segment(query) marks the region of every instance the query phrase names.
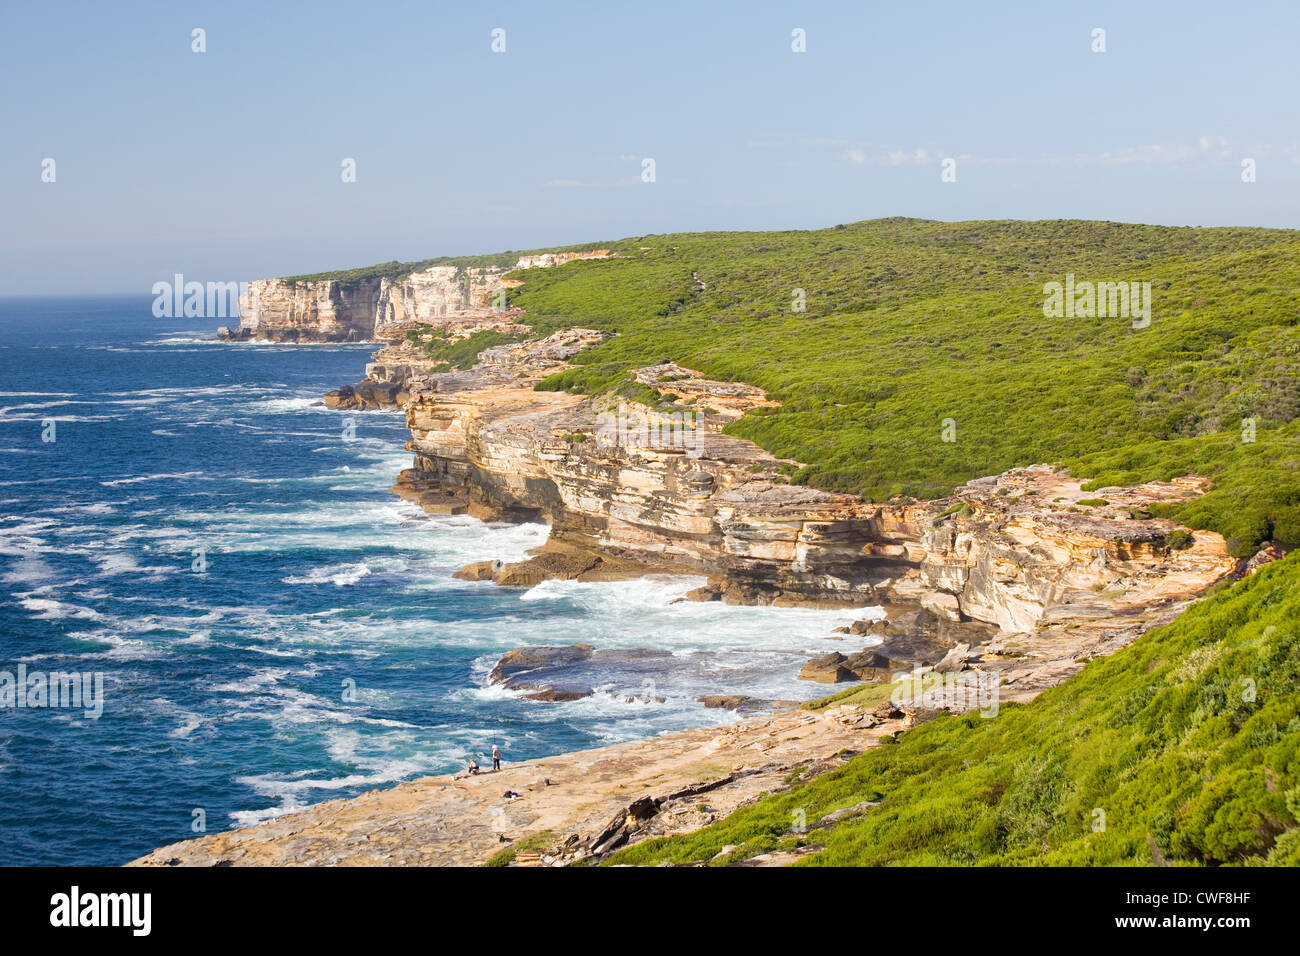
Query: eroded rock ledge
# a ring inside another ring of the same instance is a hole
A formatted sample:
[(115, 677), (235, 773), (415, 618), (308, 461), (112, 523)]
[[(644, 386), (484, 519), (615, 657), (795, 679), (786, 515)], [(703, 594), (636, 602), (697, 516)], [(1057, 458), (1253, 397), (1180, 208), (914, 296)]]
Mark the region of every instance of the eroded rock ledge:
[(681, 366), (666, 364), (637, 371), (639, 380), (674, 401), (655, 409), (622, 400), (533, 390), (539, 379), (565, 367), (572, 354), (603, 338), (598, 331), (573, 329), (531, 342), (488, 349), (468, 372), (423, 373), (408, 365), (403, 383), (414, 464), (400, 476), (394, 491), (436, 513), (466, 513), (488, 520), (547, 520), (553, 527), (548, 541), (530, 561), (501, 567), (475, 566), (466, 575), (527, 587), (549, 576), (596, 580), (651, 571), (704, 573), (709, 582), (693, 599), (785, 605), (918, 605), (947, 620), (983, 622), (1011, 634), (1066, 620), (1093, 620), (1197, 593), (1236, 566), (1217, 534), (1196, 531), (1181, 549), (1171, 522), (1147, 516), (1150, 504), (1198, 496), (1207, 483), (1199, 477), (1083, 492), (1081, 480), (1043, 465), (972, 481), (942, 500), (876, 502), (789, 484), (782, 473), (789, 465), (747, 441), (721, 433), (724, 426), (757, 404), (772, 404), (760, 390), (738, 383), (712, 382)]

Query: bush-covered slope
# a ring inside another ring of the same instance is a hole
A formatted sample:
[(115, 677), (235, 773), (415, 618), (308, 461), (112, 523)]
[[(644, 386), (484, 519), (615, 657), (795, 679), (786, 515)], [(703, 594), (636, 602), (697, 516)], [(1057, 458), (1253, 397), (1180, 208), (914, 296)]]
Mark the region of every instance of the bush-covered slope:
[[(996, 717), (945, 716), (907, 731), (895, 743), (869, 751), (840, 769), (744, 809), (695, 834), (646, 842), (616, 855), (611, 862), (645, 864), (710, 860), (726, 845), (741, 846), (719, 863), (803, 842), (825, 848), (800, 862), (807, 865), (1168, 864), (1300, 864), (1300, 558), (1297, 554), (1194, 606), (1185, 614), (1025, 705), (1004, 705)], [(790, 837), (796, 810), (812, 825), (828, 812), (876, 799), (880, 805), (828, 829)]]
[[(783, 406), (755, 411), (730, 429), (778, 455), (805, 463), (795, 481), (881, 499), (897, 494), (932, 498), (971, 478), (1037, 462), (1062, 462), (1103, 484), (1199, 472), (1214, 476), (1221, 490), (1168, 516), (1223, 533), (1238, 554), (1249, 554), (1270, 537), (1300, 545), (1300, 307), (1300, 235), (1282, 230), (1177, 228), (1076, 221), (942, 223), (892, 218), (808, 232), (661, 235), (604, 244), (622, 257), (527, 272), (515, 298), (539, 332), (577, 324), (617, 331), (618, 337), (577, 357), (579, 367), (549, 380), (541, 387), (592, 392), (627, 387), (627, 370), (669, 358), (718, 378), (742, 380), (765, 388)], [(1136, 329), (1128, 318), (1048, 318), (1043, 314), (1044, 284), (1071, 273), (1080, 281), (1152, 282), (1151, 325)], [(955, 421), (956, 442), (940, 441), (944, 419)], [(1245, 419), (1254, 419), (1255, 442), (1242, 442)], [(806, 312), (792, 311), (796, 288), (804, 291)]]

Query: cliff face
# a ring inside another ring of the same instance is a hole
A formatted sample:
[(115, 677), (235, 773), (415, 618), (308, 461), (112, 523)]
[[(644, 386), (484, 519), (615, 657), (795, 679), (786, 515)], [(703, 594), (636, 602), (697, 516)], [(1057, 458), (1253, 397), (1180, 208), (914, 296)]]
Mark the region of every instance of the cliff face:
[(747, 441), (722, 434), (720, 428), (755, 404), (771, 404), (757, 388), (709, 380), (671, 364), (640, 370), (637, 378), (662, 392), (694, 398), (693, 404), (658, 408), (534, 390), (532, 385), (601, 333), (573, 329), (541, 341), (487, 350), (472, 371), (418, 375), (406, 384), (414, 467), (402, 475), (397, 490), (435, 512), (469, 513), (487, 519), (546, 518), (553, 528), (543, 552), (528, 562), (474, 572), (503, 584), (533, 584), (547, 576), (594, 578), (650, 569), (708, 574), (710, 582), (692, 598), (740, 603), (811, 604), (912, 603), (949, 622), (980, 621), (1010, 633), (1113, 617), (1195, 594), (1235, 566), (1218, 535), (1198, 531), (1182, 551), (1167, 544), (1172, 523), (1143, 516), (1150, 503), (1194, 497), (1203, 489), (1199, 479), (1084, 492), (1080, 480), (1041, 465), (973, 481), (941, 501), (874, 503), (786, 483), (781, 462)]
[[(508, 270), (494, 267), (462, 267), (447, 265), (418, 270), (396, 281), (386, 278), (290, 282), (282, 279), (253, 280), (239, 302), (240, 323), (235, 329), (221, 328), (219, 337), (226, 340), (265, 340), (283, 342), (326, 342), (384, 340), (399, 341), (406, 330), (423, 325), (455, 325), (457, 317), (486, 312), (500, 304), (493, 301), (498, 291), (521, 284), (503, 277)], [(555, 267), (576, 260), (610, 257), (608, 250), (521, 256), (514, 269)]]
[(228, 340), (256, 339), (283, 342), (329, 342), (368, 341), (392, 335), (400, 338), (406, 329), (423, 324), (436, 324), (462, 310), (489, 310), (494, 291), (504, 285), (500, 278), (504, 270), (476, 269), (464, 270), (445, 265), (414, 273), (395, 282), (386, 278), (311, 281), (292, 283), (277, 279), (253, 281), (240, 299), (240, 324), (235, 330), (221, 329), (219, 336)]
[(223, 329), (218, 332), (222, 339), (261, 339), (284, 342), (363, 341), (373, 336), (376, 309), (379, 301), (381, 282), (378, 278), (343, 282), (334, 280), (291, 284), (279, 279), (259, 280), (249, 283), (247, 291), (239, 300), (240, 325), (234, 330)]
[(504, 285), (500, 279), (504, 269), (459, 269), (453, 266), (441, 266), (414, 273), (397, 282), (386, 279), (382, 280), (374, 331), (382, 339), (386, 331), (426, 324), (438, 325), (441, 320), (458, 311), (491, 308), (493, 292)]

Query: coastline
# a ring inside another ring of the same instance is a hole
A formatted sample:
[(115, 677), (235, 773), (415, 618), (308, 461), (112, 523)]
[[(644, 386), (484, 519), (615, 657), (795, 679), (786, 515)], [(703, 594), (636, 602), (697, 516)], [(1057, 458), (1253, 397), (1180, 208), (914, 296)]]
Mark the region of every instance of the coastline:
[[(326, 396), (330, 408), (405, 407), (415, 461), (392, 490), (432, 514), (465, 514), (489, 520), (549, 522), (548, 541), (516, 564), (471, 563), (456, 576), (527, 588), (550, 578), (597, 582), (661, 572), (709, 573), (709, 582), (689, 599), (737, 604), (838, 607), (867, 603), (885, 608), (884, 622), (860, 622), (880, 642), (850, 657), (835, 652), (808, 662), (800, 676), (824, 682), (837, 699), (820, 709), (788, 708), (739, 721), (505, 765), (500, 773), (430, 777), (321, 804), (258, 824), (161, 847), (127, 865), (471, 865), (503, 860), (520, 865), (598, 862), (623, 845), (702, 827), (761, 795), (842, 765), (848, 758), (943, 711), (960, 712), (988, 702), (967, 697), (935, 701), (906, 692), (906, 682), (928, 674), (996, 689), (995, 704), (1023, 703), (1176, 616), (1218, 580), (1249, 571), (1213, 532), (1188, 532), (1180, 545), (1169, 544), (1179, 527), (1145, 512), (1149, 504), (1199, 496), (1207, 483), (1199, 477), (1083, 492), (1083, 481), (1045, 465), (974, 480), (941, 500), (878, 503), (791, 486), (779, 479), (779, 461), (751, 443), (724, 435), (720, 427), (768, 398), (748, 385), (714, 382), (674, 365), (637, 370), (647, 388), (706, 398), (717, 421), (696, 420), (695, 448), (664, 447), (620, 433), (614, 442), (600, 440), (593, 402), (586, 396), (533, 389), (604, 333), (579, 329), (485, 351), (468, 371), (440, 371), (395, 333), (367, 368), (366, 381)], [(463, 335), (485, 316), (454, 313), (445, 324)], [(653, 422), (655, 410), (641, 405), (637, 412)]]
[[(860, 753), (944, 711), (957, 712), (975, 701), (959, 696), (937, 700), (904, 685), (853, 684), (844, 703), (833, 700), (818, 708), (789, 707), (727, 725), (678, 731), (651, 738), (502, 765), (502, 771), (428, 777), (327, 802), (248, 827), (166, 845), (126, 864), (130, 866), (199, 866), (534, 865), (561, 866), (602, 861), (613, 852), (651, 838), (692, 832), (766, 795), (836, 769)], [(985, 651), (981, 665), (997, 676), (995, 707), (1026, 703), (1081, 670), (1085, 660), (1115, 652), (1150, 629), (1170, 622), (1193, 602), (1188, 600), (1153, 607), (1120, 625), (1070, 628), (1071, 638)], [(784, 865), (816, 846), (792, 854), (760, 856), (745, 865)], [(867, 809), (856, 804), (835, 812), (837, 820)]]

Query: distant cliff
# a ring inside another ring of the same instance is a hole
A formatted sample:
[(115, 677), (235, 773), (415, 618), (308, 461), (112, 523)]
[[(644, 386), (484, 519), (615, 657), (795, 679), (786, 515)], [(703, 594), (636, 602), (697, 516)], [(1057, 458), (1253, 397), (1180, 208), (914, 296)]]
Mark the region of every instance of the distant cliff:
[[(520, 283), (503, 278), (510, 269), (498, 266), (435, 265), (399, 276), (346, 274), (338, 278), (262, 279), (249, 282), (247, 292), (239, 298), (239, 326), (219, 329), (219, 337), (225, 341), (322, 342), (372, 341), (385, 338), (385, 333), (401, 331), (461, 313), (502, 307), (497, 293)], [(554, 267), (574, 260), (609, 257), (608, 250), (522, 255), (513, 268), (521, 269)]]

